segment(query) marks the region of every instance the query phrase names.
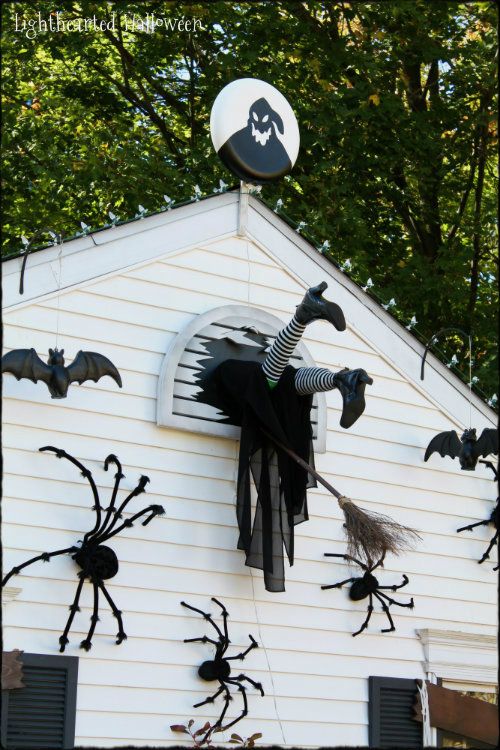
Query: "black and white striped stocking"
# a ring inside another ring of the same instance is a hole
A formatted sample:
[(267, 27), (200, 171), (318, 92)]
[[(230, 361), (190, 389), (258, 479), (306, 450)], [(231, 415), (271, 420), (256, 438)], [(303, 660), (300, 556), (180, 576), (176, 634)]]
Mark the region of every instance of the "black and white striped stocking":
[(275, 387), (292, 354), (301, 338), (306, 326), (297, 322), (295, 316), (285, 328), (281, 330), (273, 344), (262, 366), (263, 371), (268, 381), (271, 388)]
[[(281, 330), (270, 350), (262, 367), (271, 389), (276, 386), (282, 373), (302, 336), (306, 326), (297, 322), (295, 316), (286, 327)], [(304, 367), (298, 369), (295, 376), (295, 390), (302, 395), (331, 390), (337, 386), (334, 373), (324, 368), (310, 368)]]
[(302, 367), (296, 371), (294, 383), (297, 394), (304, 395), (324, 391), (328, 391), (337, 387), (336, 374), (325, 368)]

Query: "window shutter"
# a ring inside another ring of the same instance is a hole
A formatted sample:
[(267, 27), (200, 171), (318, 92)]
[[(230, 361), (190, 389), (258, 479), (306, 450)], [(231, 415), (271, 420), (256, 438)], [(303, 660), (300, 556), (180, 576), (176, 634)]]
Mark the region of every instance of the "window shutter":
[(2, 691), (2, 746), (9, 750), (15, 750), (53, 748), (67, 749), (74, 746), (78, 657), (57, 656), (23, 653), (23, 674), (24, 688)]
[(423, 747), (422, 736), (422, 726), (413, 719), (414, 714), (413, 707), (417, 690), (416, 680), (409, 679), (382, 677), (369, 677), (369, 741), (370, 747), (383, 748), (405, 748), (405, 750), (419, 750)]

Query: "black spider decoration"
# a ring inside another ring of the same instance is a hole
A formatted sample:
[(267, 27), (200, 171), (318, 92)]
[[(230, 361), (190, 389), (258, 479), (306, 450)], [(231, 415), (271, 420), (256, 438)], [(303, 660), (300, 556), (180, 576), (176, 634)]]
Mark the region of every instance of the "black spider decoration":
[[(467, 530), (472, 531), (475, 527), (492, 525), (495, 530), (495, 532), (485, 552), (478, 562), (480, 565), (489, 558), (489, 554), (493, 548), (499, 537), (500, 517), (500, 497), (497, 497), (497, 502), (490, 515), (489, 518), (457, 529), (457, 533)], [(479, 461), (490, 468), (491, 468), (494, 473), (495, 480), (498, 481), (498, 473), (493, 464), (488, 461)], [(500, 564), (499, 562), (493, 569), (495, 571), (499, 570)]]
[[(235, 724), (248, 714), (248, 704), (246, 694), (246, 689), (242, 682), (246, 681), (259, 690), (262, 696), (264, 696), (262, 685), (243, 674), (231, 677), (230, 661), (238, 659), (243, 660), (250, 651), (259, 646), (252, 636), (249, 635), (251, 644), (245, 651), (230, 657), (224, 656), (230, 643), (227, 625), (228, 612), (221, 602), (212, 596), (212, 600), (221, 608), (223, 620), (223, 632), (214, 621), (211, 615), (182, 601), (182, 605), (199, 614), (212, 625), (218, 636), (218, 640), (212, 639), (205, 635), (197, 638), (184, 639), (184, 642), (195, 642), (210, 643), (215, 646), (215, 654), (213, 659), (203, 662), (198, 670), (199, 676), (206, 681), (218, 681), (220, 685), (219, 689), (212, 695), (192, 707), (199, 707), (208, 703), (213, 703), (218, 696), (224, 693), (224, 706), (218, 719), (212, 727), (208, 730), (203, 739), (215, 731), (224, 731)], [(228, 685), (236, 686), (242, 695), (243, 709), (238, 717), (227, 724), (223, 725), (225, 715), (232, 697)]]
[(347, 554), (325, 553), (325, 557), (339, 557), (357, 564), (365, 571), (362, 577), (352, 577), (331, 585), (320, 586), (323, 590), (342, 587), (345, 583), (352, 583), (349, 593), (350, 599), (357, 602), (369, 596), (368, 614), (360, 629), (351, 635), (357, 635), (367, 628), (373, 611), (373, 595), (380, 602), (390, 624), (390, 628), (382, 629), (381, 632), (391, 632), (396, 629), (389, 610), (391, 604), (412, 609), (415, 605), (412, 597), (409, 603), (400, 603), (381, 591), (390, 590), (395, 591), (409, 584), (409, 578), (403, 573), (403, 581), (400, 585), (380, 586), (376, 577), (372, 574), (375, 569), (383, 565), (385, 552), (376, 564), (366, 565), (359, 560)]
[(107, 590), (104, 581), (112, 578), (118, 573), (119, 564), (115, 551), (103, 544), (124, 529), (132, 526), (134, 521), (145, 515), (150, 514), (141, 524), (145, 527), (155, 516), (164, 514), (163, 506), (151, 505), (127, 519), (117, 526), (118, 520), (122, 518), (126, 507), (132, 498), (144, 492), (149, 478), (143, 475), (136, 486), (119, 506), (115, 506), (117, 494), (121, 480), (124, 476), (121, 465), (117, 457), (111, 453), (105, 460), (104, 468), (107, 472), (109, 464), (115, 464), (117, 471), (109, 507), (105, 509), (101, 505), (96, 485), (89, 469), (63, 450), (50, 446), (44, 446), (39, 451), (51, 451), (59, 458), (65, 458), (80, 469), (81, 473), (89, 482), (94, 500), (92, 508), (96, 514), (95, 526), (85, 534), (80, 547), (74, 546), (48, 553), (45, 552), (12, 569), (3, 579), (2, 586), (13, 576), (19, 574), (22, 569), (39, 560), (49, 562), (52, 557), (69, 553), (81, 569), (78, 574), (79, 581), (73, 603), (69, 606), (70, 614), (63, 632), (59, 639), (60, 652), (64, 652), (66, 645), (69, 641), (67, 636), (76, 613), (80, 610), (79, 601), (85, 578), (89, 579), (93, 586), (93, 612), (91, 616), (91, 625), (86, 638), (79, 645), (87, 651), (90, 650), (92, 637), (98, 620), (99, 590), (101, 590), (118, 622), (117, 645), (127, 638), (123, 629), (122, 612), (117, 608)]

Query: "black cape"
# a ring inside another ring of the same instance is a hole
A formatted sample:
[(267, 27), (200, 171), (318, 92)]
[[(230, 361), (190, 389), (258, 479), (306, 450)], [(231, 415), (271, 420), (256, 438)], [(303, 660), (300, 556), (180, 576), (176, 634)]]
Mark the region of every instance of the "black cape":
[[(262, 428), (314, 467), (311, 418), (312, 395), (302, 396), (296, 393), (294, 385), (295, 368), (287, 365), (277, 386), (271, 391), (259, 362), (228, 360), (218, 366), (213, 375), (213, 383), (218, 395), (218, 406), (231, 418), (231, 422), (241, 426), (241, 432), (237, 487), (237, 515), (239, 530), (238, 548), (246, 552), (246, 564), (263, 570), (266, 589), (275, 592), (284, 591), (284, 546), (291, 566), (294, 558), (294, 526), (308, 519), (306, 489), (316, 485), (314, 478), (262, 433)], [(257, 492), (254, 518), (252, 523), (251, 477)]]

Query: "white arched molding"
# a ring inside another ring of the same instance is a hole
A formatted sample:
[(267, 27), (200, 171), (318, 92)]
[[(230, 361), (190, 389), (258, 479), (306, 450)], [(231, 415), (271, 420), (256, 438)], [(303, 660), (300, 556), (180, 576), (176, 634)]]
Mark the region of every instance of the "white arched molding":
[[(285, 325), (279, 318), (262, 310), (242, 305), (226, 305), (211, 310), (194, 318), (175, 338), (165, 354), (159, 376), (157, 399), (157, 426), (171, 428), (234, 439), (239, 439), (241, 428), (220, 422), (222, 415), (215, 408), (197, 401), (195, 395), (200, 389), (193, 377), (200, 368), (198, 361), (207, 356), (203, 343), (204, 339), (222, 338), (245, 328), (254, 328), (272, 340)], [(326, 452), (326, 399), (324, 393), (317, 393), (313, 398), (312, 420), (315, 452), (322, 453)], [(306, 346), (300, 341), (290, 363), (297, 367), (305, 366), (314, 367), (315, 363)]]

